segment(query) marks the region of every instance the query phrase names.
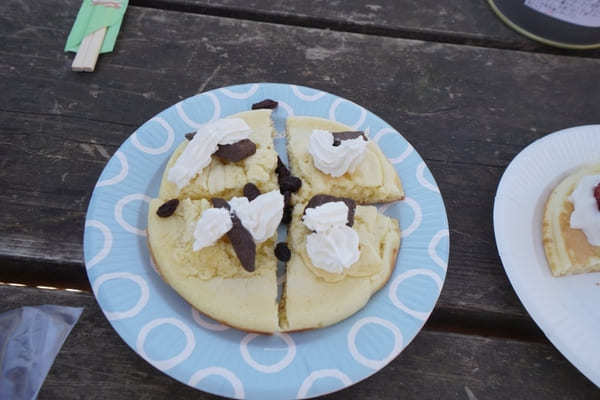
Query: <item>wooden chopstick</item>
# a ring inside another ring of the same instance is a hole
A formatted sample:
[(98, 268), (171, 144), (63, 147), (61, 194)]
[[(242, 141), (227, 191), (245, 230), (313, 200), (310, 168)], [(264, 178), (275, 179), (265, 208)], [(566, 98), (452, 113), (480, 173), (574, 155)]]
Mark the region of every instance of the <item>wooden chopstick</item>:
[(104, 27), (90, 34), (84, 38), (77, 52), (72, 64), (72, 70), (80, 72), (93, 72), (103, 43), (107, 28)]

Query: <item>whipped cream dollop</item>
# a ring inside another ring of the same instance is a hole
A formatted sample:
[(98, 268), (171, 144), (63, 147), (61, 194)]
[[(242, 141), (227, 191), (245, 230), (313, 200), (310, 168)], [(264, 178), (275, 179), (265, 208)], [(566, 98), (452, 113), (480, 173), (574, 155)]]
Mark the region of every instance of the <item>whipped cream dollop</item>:
[(252, 130), (243, 119), (237, 118), (225, 118), (201, 126), (169, 171), (167, 179), (177, 185), (179, 190), (189, 183), (192, 178), (199, 173), (210, 163), (212, 154), (217, 151), (219, 144), (223, 145), (232, 144), (248, 138)]
[(232, 224), (230, 212), (226, 209), (222, 208), (211, 208), (204, 211), (197, 223), (193, 234), (194, 240), (193, 247), (193, 251), (197, 251), (205, 247), (211, 246), (232, 228)]
[(304, 224), (311, 230), (319, 232), (323, 232), (335, 226), (345, 225), (347, 223), (348, 211), (348, 206), (342, 201), (336, 201), (334, 202), (329, 202), (313, 208), (307, 208), (303, 217)]
[(597, 201), (594, 194), (595, 188), (600, 182), (600, 175), (589, 175), (582, 178), (568, 199), (573, 203), (574, 209), (570, 218), (570, 227), (576, 229), (581, 229), (584, 233), (589, 243), (594, 246), (600, 246), (600, 212)]
[(263, 242), (270, 238), (275, 232), (283, 216), (284, 201), (284, 197), (278, 189), (270, 192), (259, 195), (254, 200), (250, 201), (245, 197), (234, 197), (229, 202), (232, 211), (240, 220), (242, 224), (251, 234), (257, 243)]
[(359, 243), (359, 236), (355, 230), (345, 225), (340, 225), (331, 228), (323, 232), (316, 232), (307, 236), (306, 241), (306, 246), (307, 252), (314, 266), (331, 273), (342, 273), (345, 268), (349, 268), (360, 258)]
[(312, 156), (315, 167), (321, 171), (334, 177), (339, 177), (349, 171), (353, 172), (358, 165), (362, 160), (364, 156), (368, 142), (361, 137), (347, 140), (342, 140), (338, 146), (334, 146), (334, 138), (332, 133), (328, 131), (315, 129), (312, 132), (309, 140), (308, 151)]
[(303, 221), (306, 227), (314, 231), (306, 237), (306, 250), (313, 265), (330, 273), (342, 273), (345, 268), (350, 268), (360, 257), (358, 233), (352, 228), (346, 225), (348, 214), (348, 207), (343, 201), (327, 202), (317, 207), (306, 209)]

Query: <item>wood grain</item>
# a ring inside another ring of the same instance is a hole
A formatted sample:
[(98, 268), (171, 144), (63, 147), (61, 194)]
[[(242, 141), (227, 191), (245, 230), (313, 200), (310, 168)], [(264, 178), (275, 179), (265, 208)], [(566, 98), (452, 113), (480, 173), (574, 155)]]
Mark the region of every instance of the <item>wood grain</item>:
[(438, 42), (561, 54), (568, 54), (586, 57), (600, 57), (600, 50), (575, 51), (555, 48), (539, 43), (517, 33), (505, 25), (493, 12), (485, 0), (464, 0), (450, 1), (424, 0), (420, 1), (402, 0), (346, 0), (342, 1), (310, 0), (303, 1), (285, 0), (270, 1), (260, 0), (133, 0), (132, 4), (142, 6), (251, 20), (342, 31)]
[[(363, 398), (376, 399), (402, 398), (411, 399), (471, 399), (469, 392), (479, 399), (500, 398), (541, 398), (586, 399), (597, 397), (597, 388), (582, 375), (548, 343), (528, 343), (512, 340), (472, 336), (423, 330), (398, 358), (375, 375), (347, 389), (327, 397), (331, 399)], [(40, 392), (39, 399), (80, 399), (85, 392), (85, 399), (129, 399), (133, 398), (156, 399), (166, 398), (175, 399), (193, 398), (210, 399), (217, 397), (187, 387), (155, 369), (136, 354), (123, 342), (107, 321), (91, 295), (56, 291), (0, 286), (0, 312), (26, 305), (51, 304), (85, 307), (81, 317), (63, 346)]]
[(495, 248), (491, 219), (495, 189), (504, 168), (516, 153), (533, 140), (557, 129), (596, 122), (600, 93), (600, 60), (434, 43), (304, 28), (134, 7), (129, 8), (115, 52), (103, 56), (94, 74), (75, 74), (69, 71), (71, 55), (62, 53), (62, 45), (75, 16), (78, 2), (67, 0), (59, 10), (47, 2), (30, 3), (12, 0), (0, 3), (0, 34), (4, 43), (0, 60), (0, 113), (0, 199), (5, 207), (0, 215), (0, 259), (22, 261), (2, 270), (0, 280), (11, 281), (17, 268), (31, 268), (39, 277), (52, 277), (54, 264), (73, 269), (72, 280), (81, 283), (83, 272), (81, 248), (84, 218), (91, 190), (107, 159), (136, 127), (166, 107), (197, 92), (236, 83), (268, 81), (302, 84), (333, 92), (367, 107), (401, 132), (427, 161), (441, 188), (448, 211), (451, 230), (450, 268), (438, 306), (451, 312), (493, 313), (521, 319), (527, 316), (506, 278)]

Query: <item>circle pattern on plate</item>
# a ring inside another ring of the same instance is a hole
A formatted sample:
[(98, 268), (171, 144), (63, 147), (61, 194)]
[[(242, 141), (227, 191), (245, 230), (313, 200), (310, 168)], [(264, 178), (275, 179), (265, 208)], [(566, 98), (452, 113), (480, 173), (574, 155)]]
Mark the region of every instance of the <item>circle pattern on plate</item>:
[[(282, 84), (258, 83), (221, 88), (186, 99), (158, 114), (136, 130), (109, 161), (97, 183), (87, 212), (84, 248), (88, 276), (93, 285), (98, 302), (117, 332), (130, 347), (150, 363), (181, 382), (205, 391), (224, 396), (271, 399), (317, 396), (341, 389), (365, 378), (382, 368), (403, 350), (417, 334), (435, 305), (445, 278), (449, 248), (447, 217), (441, 195), (431, 173), (418, 153), (396, 130), (364, 108), (350, 101), (322, 91), (304, 87)], [(281, 105), (272, 113), (276, 129), (275, 146), (283, 160), (287, 160), (282, 132), (287, 115), (303, 115), (333, 119), (369, 133), (372, 139), (381, 146), (399, 174), (408, 197), (405, 201), (379, 205), (379, 211), (399, 220), (403, 236), (395, 270), (387, 285), (375, 295), (363, 309), (351, 317), (333, 326), (312, 331), (268, 336), (251, 334), (228, 328), (197, 313), (162, 280), (153, 267), (146, 242), (147, 201), (157, 195), (164, 166), (177, 144), (184, 140), (184, 134), (209, 121), (250, 109), (252, 104), (267, 98), (276, 99)], [(132, 281), (140, 287), (140, 298), (131, 309), (118, 312), (124, 308), (108, 291), (119, 291), (120, 283), (131, 286)], [(165, 343), (157, 349), (156, 340), (146, 341), (147, 336), (159, 337), (163, 329), (180, 330), (181, 343)], [(433, 281), (424, 287), (419, 277)], [(109, 279), (111, 284), (99, 289)], [(364, 329), (369, 335), (359, 334)]]

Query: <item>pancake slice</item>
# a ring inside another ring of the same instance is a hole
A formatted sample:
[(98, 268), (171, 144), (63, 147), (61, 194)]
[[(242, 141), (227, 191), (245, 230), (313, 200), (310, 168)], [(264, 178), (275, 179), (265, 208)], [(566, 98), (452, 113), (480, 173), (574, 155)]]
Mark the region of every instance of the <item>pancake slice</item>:
[(330, 273), (313, 266), (306, 250), (306, 237), (311, 233), (301, 220), (305, 204), (297, 204), (294, 209), (293, 218), (289, 229), (288, 240), (292, 253), (291, 259), (287, 264), (287, 275), (280, 307), (280, 327), (282, 331), (296, 331), (323, 327), (334, 324), (350, 316), (364, 307), (372, 295), (385, 285), (392, 273), (395, 266), (401, 238), (398, 222), (379, 213), (374, 206), (357, 206), (353, 227), (359, 235), (360, 259), (342, 274)]
[(213, 207), (208, 200), (182, 200), (172, 215), (162, 218), (157, 215), (156, 211), (165, 201), (158, 199), (150, 201), (148, 220), (148, 245), (157, 268), (163, 279), (197, 310), (222, 323), (245, 331), (261, 333), (271, 333), (278, 330), (278, 321), (276, 268), (277, 262), (273, 251), (276, 235), (256, 246), (255, 272), (247, 272), (242, 266), (226, 234), (214, 244), (196, 252), (192, 251), (195, 224), (205, 210)]
[(273, 138), (275, 133), (271, 117), (271, 110), (257, 110), (243, 112), (226, 117), (229, 118), (242, 118), (252, 130), (249, 138), (256, 146), (256, 153), (238, 162), (225, 162), (213, 155), (211, 162), (183, 188), (179, 190), (176, 184), (167, 179), (169, 171), (187, 146), (189, 140), (185, 139), (176, 149), (169, 160), (163, 174), (160, 188), (159, 197), (166, 200), (174, 198), (184, 199), (189, 198), (194, 200), (213, 197), (230, 198), (236, 196), (241, 196), (244, 185), (249, 182), (254, 183), (262, 193), (268, 192), (278, 188), (276, 175), (274, 171), (277, 165), (277, 154), (274, 148)]
[(316, 194), (326, 194), (351, 198), (361, 204), (368, 204), (401, 200), (405, 197), (401, 181), (393, 166), (385, 156), (376, 143), (372, 142), (368, 143), (364, 158), (353, 172), (348, 172), (339, 177), (334, 177), (321, 171), (314, 166), (313, 159), (308, 150), (310, 136), (315, 129), (337, 132), (352, 131), (349, 126), (321, 118), (300, 116), (287, 118), (286, 132), (287, 138), (287, 147), (292, 173), (302, 179), (302, 186), (294, 198), (296, 202), (306, 202)]
[(573, 211), (573, 205), (568, 199), (583, 177), (589, 175), (600, 175), (600, 164), (584, 166), (568, 176), (556, 186), (550, 195), (545, 206), (542, 228), (543, 243), (547, 260), (553, 276), (560, 276), (600, 271), (600, 246), (594, 246), (590, 244), (583, 230), (570, 228), (570, 218)]

